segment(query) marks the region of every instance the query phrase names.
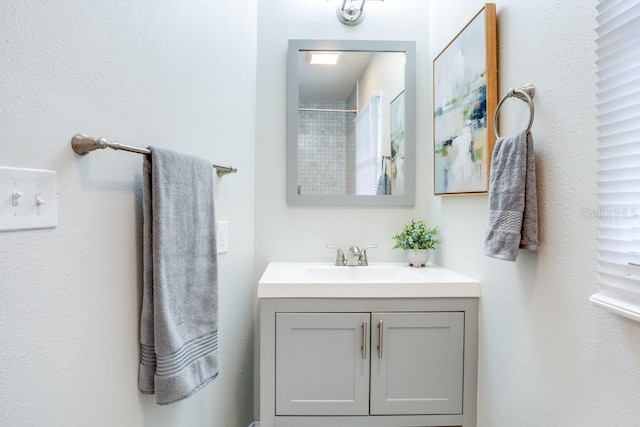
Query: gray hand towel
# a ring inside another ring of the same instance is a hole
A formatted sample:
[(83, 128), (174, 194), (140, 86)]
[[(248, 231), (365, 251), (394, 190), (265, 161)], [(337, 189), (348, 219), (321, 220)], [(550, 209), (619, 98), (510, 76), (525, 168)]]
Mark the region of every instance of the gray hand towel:
[(532, 137), (530, 133), (526, 130), (508, 138), (498, 138), (492, 156), (490, 179), (489, 208), (489, 224), (485, 240), (485, 255), (492, 257), (515, 262), (518, 254), (518, 248), (536, 250), (538, 245), (538, 227), (535, 161)]
[(383, 156), (382, 161), (381, 170), (381, 174), (378, 179), (377, 191), (376, 194), (379, 195), (391, 195), (391, 183), (390, 178), (388, 174), (385, 159)]
[(209, 161), (193, 156), (150, 146), (151, 156), (146, 156), (143, 167), (144, 192), (143, 199), (143, 289), (140, 327), (141, 347), (139, 386), (142, 393), (155, 394), (157, 403), (163, 405), (187, 398), (213, 380), (218, 375), (217, 278), (217, 260), (213, 198), (213, 168)]

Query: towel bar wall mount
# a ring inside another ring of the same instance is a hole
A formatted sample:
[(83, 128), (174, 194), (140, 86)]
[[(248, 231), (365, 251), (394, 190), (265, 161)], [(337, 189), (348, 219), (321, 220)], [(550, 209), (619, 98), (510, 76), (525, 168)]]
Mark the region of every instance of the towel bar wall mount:
[(517, 98), (527, 103), (530, 110), (530, 114), (527, 131), (530, 131), (534, 120), (534, 105), (532, 99), (535, 93), (535, 86), (532, 84), (528, 84), (518, 88), (509, 88), (506, 95), (501, 99), (496, 108), (493, 119), (493, 127), (496, 138), (500, 138), (497, 125), (499, 112), (502, 106), (507, 99), (511, 97)]
[[(122, 144), (110, 141), (104, 138), (98, 138), (87, 136), (83, 134), (75, 134), (71, 140), (71, 145), (74, 152), (79, 155), (85, 155), (92, 151), (109, 148), (116, 150), (122, 150), (124, 151), (147, 155), (151, 153), (149, 149)], [(237, 168), (212, 164), (212, 166), (216, 169), (217, 175), (221, 177), (228, 174), (237, 172)]]

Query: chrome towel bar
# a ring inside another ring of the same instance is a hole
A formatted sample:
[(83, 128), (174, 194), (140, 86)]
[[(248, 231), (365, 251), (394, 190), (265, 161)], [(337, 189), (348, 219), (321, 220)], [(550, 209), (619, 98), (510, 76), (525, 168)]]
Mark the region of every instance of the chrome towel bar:
[(535, 93), (535, 86), (532, 84), (528, 84), (518, 88), (510, 88), (505, 96), (501, 99), (496, 108), (493, 119), (493, 127), (496, 137), (499, 138), (497, 126), (499, 111), (503, 104), (508, 98), (513, 97), (517, 98), (525, 102), (529, 105), (530, 113), (529, 122), (527, 127), (527, 131), (530, 131), (534, 120), (534, 105), (532, 99)]
[[(149, 149), (127, 145), (109, 141), (104, 138), (98, 138), (87, 136), (83, 134), (75, 134), (71, 140), (71, 145), (74, 152), (79, 155), (85, 155), (94, 150), (110, 148), (114, 150), (122, 150), (124, 151), (147, 155), (151, 153)], [(224, 176), (224, 175), (237, 172), (236, 168), (229, 166), (223, 166), (215, 164), (211, 164), (215, 168), (218, 176)]]

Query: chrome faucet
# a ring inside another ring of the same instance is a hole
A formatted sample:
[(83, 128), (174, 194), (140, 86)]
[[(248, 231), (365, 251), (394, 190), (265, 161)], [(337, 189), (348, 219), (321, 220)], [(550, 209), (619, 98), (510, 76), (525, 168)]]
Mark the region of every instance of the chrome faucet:
[(349, 266), (357, 266), (361, 265), (360, 261), (361, 253), (360, 249), (355, 245), (354, 245), (349, 248), (346, 260), (346, 265)]
[(346, 258), (344, 252), (337, 246), (333, 245), (326, 245), (327, 248), (332, 248), (337, 250), (336, 257), (335, 266), (368, 266), (367, 249), (374, 248), (378, 245), (371, 245), (361, 249), (358, 246), (354, 245), (349, 248)]

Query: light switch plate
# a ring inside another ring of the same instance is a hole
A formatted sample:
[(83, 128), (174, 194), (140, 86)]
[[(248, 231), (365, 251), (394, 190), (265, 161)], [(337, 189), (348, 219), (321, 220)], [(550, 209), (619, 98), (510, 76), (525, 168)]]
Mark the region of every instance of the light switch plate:
[(55, 171), (6, 167), (0, 167), (0, 231), (46, 228), (52, 228), (57, 226), (57, 175)]

